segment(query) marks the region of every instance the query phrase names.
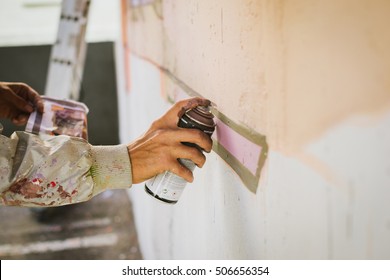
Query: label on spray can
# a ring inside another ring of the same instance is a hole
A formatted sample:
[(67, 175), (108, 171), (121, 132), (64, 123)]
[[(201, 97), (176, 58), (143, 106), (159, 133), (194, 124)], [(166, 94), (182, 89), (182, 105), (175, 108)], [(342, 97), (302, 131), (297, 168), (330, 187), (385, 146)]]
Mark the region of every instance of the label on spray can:
[[(178, 202), (187, 182), (182, 178), (171, 172), (165, 170), (165, 172), (154, 177), (147, 181), (145, 185), (145, 191), (154, 197), (164, 202), (173, 204)], [(210, 112), (209, 107), (199, 106), (186, 112), (179, 121), (178, 126), (184, 128), (193, 128), (201, 130), (211, 137), (212, 133), (214, 132), (215, 126), (213, 119), (214, 115)], [(178, 159), (180, 163), (192, 171), (195, 169), (195, 165), (190, 159)], [(192, 143), (182, 143), (185, 145), (196, 147), (200, 149), (198, 146)]]

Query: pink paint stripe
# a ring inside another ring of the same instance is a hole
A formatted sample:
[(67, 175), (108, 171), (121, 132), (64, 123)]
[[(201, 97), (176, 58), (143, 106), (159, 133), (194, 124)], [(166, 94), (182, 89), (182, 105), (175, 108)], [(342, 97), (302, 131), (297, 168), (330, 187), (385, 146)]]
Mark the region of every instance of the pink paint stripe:
[[(258, 167), (258, 163), (261, 155), (262, 147), (252, 142), (246, 138), (235, 131), (230, 127), (220, 120), (216, 118), (216, 130), (214, 133), (212, 138), (216, 140), (233, 156), (240, 162), (255, 176)], [(189, 95), (180, 88), (176, 88), (174, 95), (174, 99), (176, 102), (183, 99), (189, 98)]]
[(213, 138), (217, 140), (224, 148), (247, 168), (254, 175), (256, 175), (258, 164), (262, 149), (261, 146), (257, 145), (235, 131), (227, 125), (218, 119), (216, 119), (216, 125), (217, 123), (216, 131), (213, 135)]

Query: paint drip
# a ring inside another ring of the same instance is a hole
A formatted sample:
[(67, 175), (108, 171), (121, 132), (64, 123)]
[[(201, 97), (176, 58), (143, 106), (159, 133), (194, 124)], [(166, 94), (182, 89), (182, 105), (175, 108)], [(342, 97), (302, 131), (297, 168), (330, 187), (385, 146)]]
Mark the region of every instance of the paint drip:
[[(147, 181), (145, 185), (145, 191), (157, 199), (166, 203), (175, 204), (179, 199), (187, 183), (184, 179), (169, 171), (166, 171), (154, 177)], [(207, 106), (197, 106), (196, 108), (188, 110), (180, 119), (178, 123), (178, 127), (186, 128), (199, 129), (211, 137), (211, 136), (215, 129), (214, 115), (210, 112), (210, 108)], [(190, 159), (178, 159), (179, 162), (187, 168), (192, 171), (195, 169), (195, 165)], [(183, 142), (182, 144), (196, 148), (202, 151), (200, 147), (193, 143)]]

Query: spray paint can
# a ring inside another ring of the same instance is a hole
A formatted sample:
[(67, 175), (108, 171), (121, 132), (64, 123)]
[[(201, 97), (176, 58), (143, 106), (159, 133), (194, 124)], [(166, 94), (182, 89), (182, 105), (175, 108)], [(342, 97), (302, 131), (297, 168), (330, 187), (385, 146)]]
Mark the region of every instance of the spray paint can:
[[(145, 185), (145, 191), (157, 199), (164, 202), (174, 204), (178, 201), (184, 189), (187, 182), (182, 178), (171, 172), (165, 170), (165, 172), (154, 177), (148, 180)], [(195, 108), (187, 111), (180, 119), (177, 126), (184, 128), (194, 128), (202, 131), (211, 137), (211, 136), (215, 129), (214, 116), (210, 111), (209, 106), (198, 106)], [(195, 169), (195, 165), (190, 159), (178, 159), (180, 163), (192, 171)], [(184, 142), (184, 145), (195, 147), (201, 150), (196, 144)]]

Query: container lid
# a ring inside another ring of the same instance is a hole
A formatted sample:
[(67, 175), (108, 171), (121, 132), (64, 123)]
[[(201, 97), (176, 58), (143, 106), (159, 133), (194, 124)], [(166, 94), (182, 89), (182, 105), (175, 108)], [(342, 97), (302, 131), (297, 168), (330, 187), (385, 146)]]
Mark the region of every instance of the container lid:
[(186, 112), (186, 115), (192, 120), (202, 125), (210, 127), (215, 127), (215, 124), (213, 120), (214, 116), (211, 112), (209, 106), (197, 106), (197, 107)]

